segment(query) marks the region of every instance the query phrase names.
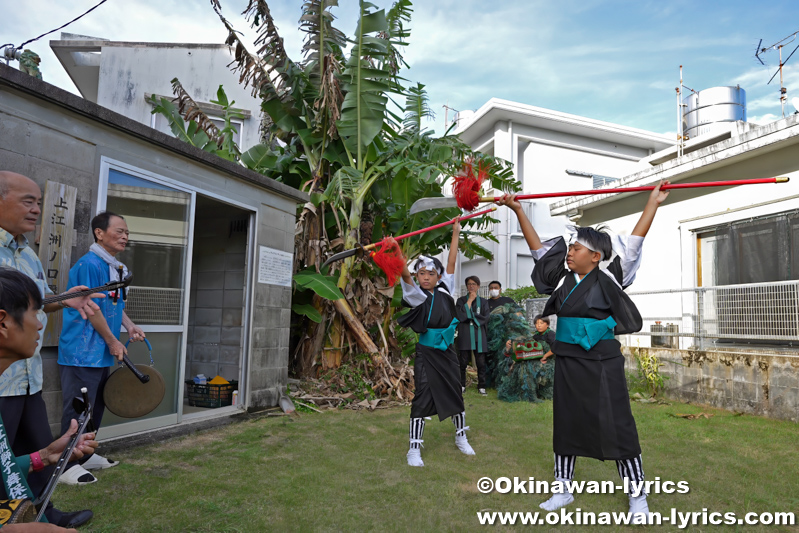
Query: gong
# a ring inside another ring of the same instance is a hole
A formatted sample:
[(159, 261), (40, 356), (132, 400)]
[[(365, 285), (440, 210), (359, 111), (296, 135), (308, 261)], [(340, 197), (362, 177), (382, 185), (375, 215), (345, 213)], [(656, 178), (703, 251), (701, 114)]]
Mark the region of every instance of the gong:
[[(148, 339), (143, 339), (149, 350), (151, 365), (142, 364), (134, 365), (126, 354), (121, 364), (108, 378), (105, 385), (103, 395), (106, 407), (111, 412), (118, 416), (125, 418), (137, 418), (147, 415), (159, 406), (165, 396), (165, 383), (161, 374), (154, 366), (152, 355), (152, 347)], [(129, 339), (125, 346), (131, 344)]]

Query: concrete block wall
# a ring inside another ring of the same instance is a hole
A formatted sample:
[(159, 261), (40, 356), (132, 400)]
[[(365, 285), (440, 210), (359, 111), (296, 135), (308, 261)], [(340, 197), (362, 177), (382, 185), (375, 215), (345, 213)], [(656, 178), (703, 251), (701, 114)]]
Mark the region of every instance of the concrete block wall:
[(189, 325), (187, 344), (187, 379), (200, 373), (212, 378), (218, 374), (228, 380), (240, 380), (240, 363), (242, 351), (242, 319), (244, 300), (247, 235), (243, 232), (230, 233), (230, 218), (209, 217), (198, 207), (196, 220), (192, 272), (193, 281), (190, 296)]
[[(249, 373), (250, 380), (249, 395), (250, 408), (277, 405), (281, 389), (285, 390), (288, 380), (288, 367), (290, 331), (291, 287), (258, 283), (256, 278), (254, 285), (253, 315), (252, 326), (252, 346)], [(293, 253), (294, 241), (295, 215), (264, 204), (260, 208), (257, 245)]]
[[(799, 352), (793, 353), (765, 350), (759, 351), (749, 350), (699, 351), (689, 350), (640, 348), (657, 356), (666, 365), (661, 368), (661, 373), (669, 378), (666, 383), (666, 395), (676, 399), (704, 404), (728, 410), (799, 422)], [(638, 348), (622, 347), (628, 371), (636, 372), (635, 354)]]

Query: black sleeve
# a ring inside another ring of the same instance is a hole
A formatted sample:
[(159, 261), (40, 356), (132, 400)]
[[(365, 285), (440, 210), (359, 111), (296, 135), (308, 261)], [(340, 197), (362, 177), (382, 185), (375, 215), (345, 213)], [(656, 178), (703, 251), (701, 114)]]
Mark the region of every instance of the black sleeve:
[(551, 331), (549, 331), (544, 337), (544, 341), (551, 346), (554, 342), (556, 338), (556, 336), (555, 332)]
[(598, 279), (604, 295), (609, 299), (613, 318), (617, 324), (615, 328), (615, 334), (619, 335), (637, 332), (642, 329), (643, 323), (640, 313), (635, 305), (626, 293), (622, 290), (610, 279), (605, 275), (600, 275)]
[(397, 319), (397, 322), (400, 326), (409, 328), (418, 333), (425, 333), (427, 330), (426, 324), (428, 315), (430, 308), (430, 297), (426, 302), (414, 308), (411, 308), (408, 312)]
[(568, 272), (565, 266), (565, 260), (568, 249), (562, 236), (545, 242), (550, 242), (555, 241), (553, 246), (547, 251), (543, 257), (536, 262), (532, 275), (532, 279), (537, 291), (542, 294), (552, 294), (560, 281)]
[[(606, 269), (612, 274), (621, 287), (623, 280), (623, 273), (621, 265), (621, 258), (617, 255), (610, 263)], [(623, 288), (627, 288), (625, 285)]]

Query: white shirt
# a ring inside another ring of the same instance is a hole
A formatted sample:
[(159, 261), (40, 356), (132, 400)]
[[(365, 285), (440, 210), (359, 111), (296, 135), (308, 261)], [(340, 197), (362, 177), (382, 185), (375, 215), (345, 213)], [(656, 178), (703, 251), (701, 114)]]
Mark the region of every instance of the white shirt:
[[(613, 253), (609, 259), (601, 262), (599, 266), (602, 272), (609, 276), (617, 285), (626, 287), (632, 284), (635, 279), (636, 273), (639, 268), (641, 263), (642, 245), (644, 241), (644, 237), (633, 235), (610, 235)], [(551, 239), (546, 241), (542, 242), (542, 247), (537, 250), (531, 250), (533, 257), (536, 262), (542, 258), (546, 253), (555, 243), (555, 239)], [(617, 255), (620, 259), (620, 263), (622, 271), (622, 284), (620, 285), (615, 277), (607, 268)]]
[[(416, 283), (410, 284), (407, 283), (403, 280), (401, 280), (401, 285), (403, 293), (403, 299), (413, 308), (417, 307), (425, 302), (427, 298), (427, 294)], [(439, 289), (442, 293), (447, 294), (451, 299), (454, 286), (454, 274), (445, 273), (441, 276), (440, 281), (446, 287), (447, 291)]]

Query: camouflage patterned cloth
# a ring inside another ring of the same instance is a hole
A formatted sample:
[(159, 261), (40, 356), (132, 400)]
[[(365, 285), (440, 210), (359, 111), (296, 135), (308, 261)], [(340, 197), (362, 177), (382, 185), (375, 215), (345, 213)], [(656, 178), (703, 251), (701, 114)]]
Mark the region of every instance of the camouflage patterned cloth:
[[(499, 400), (511, 402), (520, 401), (539, 402), (543, 399), (552, 399), (555, 358), (551, 357), (543, 364), (537, 359), (514, 362), (514, 357), (505, 355), (505, 345), (507, 340), (520, 341), (531, 339), (535, 331), (527, 322), (523, 309), (514, 303), (496, 307), (490, 315), (488, 326), (490, 364), (487, 364), (487, 385), (497, 388)], [(545, 352), (549, 350), (549, 345), (543, 343)]]

